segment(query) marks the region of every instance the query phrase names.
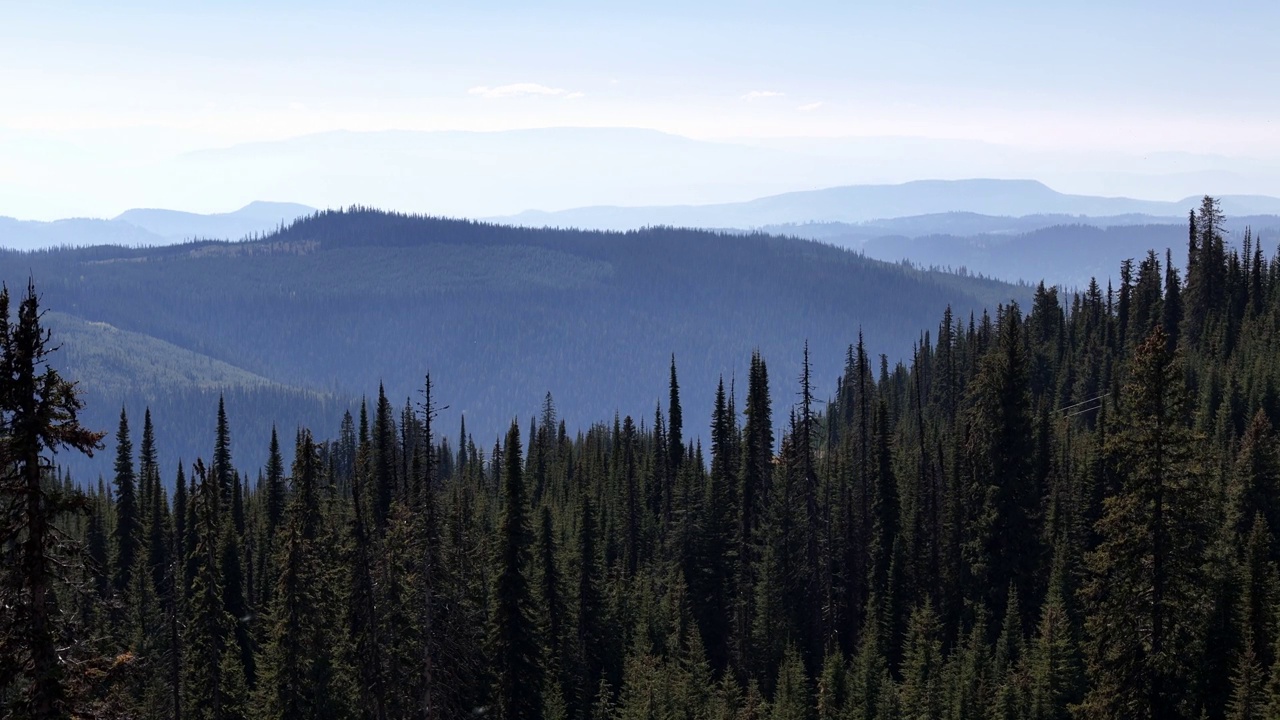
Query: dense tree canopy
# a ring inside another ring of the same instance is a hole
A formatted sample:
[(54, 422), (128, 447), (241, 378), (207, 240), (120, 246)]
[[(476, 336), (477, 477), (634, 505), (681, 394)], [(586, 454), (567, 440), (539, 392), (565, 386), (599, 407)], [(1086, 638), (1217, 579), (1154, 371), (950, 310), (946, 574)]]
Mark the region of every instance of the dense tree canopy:
[[(762, 353), (751, 355), (749, 376), (717, 382), (706, 408), (689, 403), (678, 356), (672, 360), (664, 402), (644, 417), (616, 416), (571, 435), (550, 394), (529, 422), (516, 418), (499, 441), (441, 432), (429, 380), (420, 402), (396, 403), (379, 391), (328, 440), (299, 428), (289, 470), (276, 431), (257, 438), (269, 459), (262, 471), (239, 466), (229, 446), (231, 401), (210, 404), (209, 464), (195, 457), (172, 469), (156, 466), (150, 416), (135, 458), (127, 414), (117, 425), (115, 482), (91, 484), (56, 475), (46, 459), (56, 444), (91, 450), (99, 437), (77, 426), (75, 392), (48, 370), (34, 391), (30, 369), (35, 305), (3, 324), (3, 392), (4, 608), (0, 714), (56, 718), (85, 707), (102, 715), (231, 718), (545, 718), (549, 720), (695, 719), (1270, 718), (1280, 712), (1280, 541), (1280, 457), (1273, 429), (1280, 417), (1280, 260), (1249, 244), (1226, 244), (1213, 200), (1193, 214), (1185, 278), (1154, 253), (1122, 268), (1120, 288), (1038, 289), (1028, 311), (1014, 303), (963, 318), (942, 307), (937, 331), (921, 333), (910, 364), (874, 360), (860, 338), (852, 338), (838, 385), (818, 397), (806, 348), (796, 347), (799, 394), (783, 397)], [(35, 427), (27, 420), (32, 397), (52, 404)]]

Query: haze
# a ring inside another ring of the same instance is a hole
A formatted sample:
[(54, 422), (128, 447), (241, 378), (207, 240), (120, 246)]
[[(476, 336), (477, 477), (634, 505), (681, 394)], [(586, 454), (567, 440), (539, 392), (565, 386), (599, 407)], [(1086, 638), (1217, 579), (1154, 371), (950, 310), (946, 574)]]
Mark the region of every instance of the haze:
[[(1041, 7), (1009, 2), (852, 4), (680, 3), (545, 3), (536, 8), (487, 2), (458, 4), (366, 3), (359, 11), (332, 3), (219, 3), (217, 8), (148, 3), (0, 3), (0, 214), (27, 219), (113, 215), (131, 207), (161, 207), (202, 212), (227, 211), (254, 200), (288, 200), (322, 208), (356, 202), (419, 212), (481, 216), (599, 204), (707, 203), (745, 200), (760, 194), (860, 182), (899, 182), (921, 178), (1024, 177), (1045, 181), (1061, 191), (1169, 200), (1201, 192), (1280, 194), (1280, 97), (1269, 89), (1280, 68), (1269, 41), (1280, 17), (1276, 3), (1107, 3), (1089, 1)], [(483, 135), (468, 152), (449, 153), (456, 136), (364, 135), (386, 131), (510, 131), (524, 128), (622, 128), (657, 130), (629, 143), (630, 152), (603, 159), (590, 133)], [(320, 134), (298, 142), (233, 150), (244, 143), (273, 143)], [(418, 162), (393, 163), (401, 143)]]

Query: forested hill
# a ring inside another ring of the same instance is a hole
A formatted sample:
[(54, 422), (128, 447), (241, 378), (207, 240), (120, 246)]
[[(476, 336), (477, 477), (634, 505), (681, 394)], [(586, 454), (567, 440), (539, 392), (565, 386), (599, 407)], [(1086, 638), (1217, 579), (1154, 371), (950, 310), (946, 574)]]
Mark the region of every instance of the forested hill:
[(774, 359), (752, 354), (737, 397), (712, 381), (713, 404), (699, 407), (694, 380), (671, 373), (662, 411), (604, 417), (580, 434), (550, 405), (528, 424), (512, 419), (498, 443), (443, 422), (441, 400), (458, 390), (425, 382), (423, 404), (403, 414), (383, 396), (341, 419), (342, 432), (324, 440), (306, 429), (252, 438), (273, 451), (263, 476), (251, 482), (220, 421), (202, 458), (172, 470), (156, 463), (160, 421), (122, 422), (108, 443), (115, 461), (111, 481), (84, 490), (41, 471), (52, 449), (76, 453), (99, 438), (78, 424), (75, 392), (56, 372), (35, 377), (49, 350), (36, 297), (0, 298), (0, 532), (0, 717), (408, 720), (412, 718), (522, 720), (1263, 720), (1280, 717), (1280, 469), (1280, 259), (1246, 240), (1238, 251), (1225, 245), (1217, 206), (1208, 198), (1190, 228), (1185, 273), (1151, 253), (1123, 267), (1115, 293), (1093, 286), (1068, 301), (1052, 288), (973, 323), (941, 310), (935, 335), (907, 362), (878, 370), (873, 348), (849, 347), (829, 405), (818, 402), (805, 367), (799, 395), (780, 394)]
[(337, 432), (334, 404), (347, 404), (381, 383), (397, 405), (417, 396), (427, 371), (439, 382), (448, 421), (456, 424), (463, 413), (478, 437), (496, 437), (515, 414), (527, 418), (538, 411), (547, 392), (570, 419), (611, 417), (615, 411), (650, 416), (663, 395), (672, 353), (690, 388), (689, 407), (709, 409), (716, 378), (744, 379), (751, 350), (758, 349), (772, 360), (779, 399), (793, 394), (805, 340), (811, 344), (816, 391), (832, 394), (846, 346), (864, 332), (867, 343), (897, 362), (949, 304), (960, 318), (1030, 294), (1027, 288), (886, 264), (818, 243), (775, 237), (660, 228), (623, 233), (523, 228), (355, 209), (314, 214), (260, 241), (205, 242), (158, 248), (100, 247), (0, 254), (0, 277), (16, 288), (33, 276), (48, 307), (62, 313), (56, 326), (75, 323), (64, 357), (89, 394), (89, 422), (112, 428), (125, 398), (135, 419), (152, 402), (165, 466), (205, 451), (220, 386), (235, 388), (227, 403), (237, 455), (251, 468), (266, 460), (261, 438), (273, 421), (288, 429), (305, 422), (327, 437)]

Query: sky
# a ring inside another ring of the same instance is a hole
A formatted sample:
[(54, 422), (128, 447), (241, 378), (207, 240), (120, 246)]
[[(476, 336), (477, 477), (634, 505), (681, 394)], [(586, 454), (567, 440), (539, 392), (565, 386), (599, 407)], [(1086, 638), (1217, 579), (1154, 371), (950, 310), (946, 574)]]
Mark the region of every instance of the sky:
[(1106, 153), (1129, 156), (1178, 152), (1240, 160), (1230, 171), (1271, 181), (1272, 165), (1246, 172), (1256, 158), (1280, 158), (1280, 94), (1273, 89), (1280, 62), (1273, 44), (1280, 3), (1230, 0), (1217, 3), (1076, 0), (1068, 3), (993, 2), (666, 2), (323, 2), (27, 2), (0, 0), (0, 215), (34, 218), (113, 212), (163, 201), (206, 211), (209, 199), (172, 192), (147, 171), (190, 152), (332, 131), (435, 130), (495, 131), (555, 127), (644, 127), (706, 141), (899, 137), (979, 141), (1053, 158)]

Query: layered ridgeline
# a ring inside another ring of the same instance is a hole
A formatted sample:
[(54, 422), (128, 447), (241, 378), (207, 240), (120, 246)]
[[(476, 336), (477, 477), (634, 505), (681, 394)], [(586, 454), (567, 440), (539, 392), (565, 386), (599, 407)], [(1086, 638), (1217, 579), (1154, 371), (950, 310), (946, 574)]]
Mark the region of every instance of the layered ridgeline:
[[(908, 260), (920, 266), (961, 270), (1010, 281), (1028, 280), (1082, 289), (1093, 276), (1105, 282), (1123, 259), (1142, 256), (1148, 248), (1173, 248), (1175, 262), (1184, 265), (1186, 214), (1201, 205), (1201, 197), (1164, 201), (1064, 194), (1033, 180), (969, 179), (965, 180), (927, 180), (888, 185), (855, 185), (787, 193), (734, 203), (656, 207), (589, 207), (550, 212), (529, 211), (497, 220), (532, 226), (568, 226), (602, 229), (628, 229), (652, 225), (752, 229), (774, 234), (815, 239), (889, 261)], [(1272, 248), (1280, 241), (1280, 198), (1252, 195), (1223, 196), (1220, 202), (1230, 221), (1222, 230), (1238, 246), (1247, 227)]]
[[(772, 356), (753, 354), (735, 394), (713, 379), (710, 402), (690, 401), (697, 383), (673, 369), (659, 410), (615, 417), (575, 434), (550, 401), (532, 423), (512, 422), (498, 444), (442, 422), (439, 399), (456, 392), (443, 382), (406, 414), (376, 394), (330, 441), (306, 431), (252, 439), (274, 451), (262, 480), (244, 483), (223, 422), (206, 440), (212, 454), (175, 472), (155, 461), (156, 436), (149, 423), (118, 426), (113, 480), (52, 519), (88, 552), (83, 560), (62, 543), (25, 542), (22, 562), (0, 564), (4, 605), (19, 610), (1, 638), (0, 710), (19, 717), (53, 717), (72, 709), (153, 717), (302, 717), (628, 720), (661, 717), (827, 720), (850, 718), (1262, 718), (1280, 714), (1279, 460), (1274, 428), (1280, 417), (1280, 262), (1254, 246), (1228, 250), (1210, 201), (1196, 217), (1184, 273), (1152, 254), (1125, 269), (1115, 294), (1093, 287), (1068, 301), (1051, 289), (971, 322), (947, 312), (909, 362), (882, 367), (861, 343), (835, 355), (844, 368), (828, 405), (817, 401), (811, 363), (803, 362), (798, 396), (776, 392), (789, 379)], [(6, 366), (20, 380), (38, 316), (30, 302), (4, 341)], [(6, 461), (30, 468), (42, 424), (5, 424)], [(0, 407), (8, 420), (31, 388), (5, 375)], [(34, 517), (47, 520), (59, 506), (34, 502), (7, 518), (9, 533)], [(4, 502), (28, 495), (30, 474), (5, 472), (0, 487)], [(54, 588), (61, 608), (14, 589)]]
[(536, 230), (353, 209), (312, 215), (258, 241), (192, 243), (160, 248), (101, 247), (0, 254), (0, 277), (16, 288), (33, 276), (65, 345), (63, 359), (89, 395), (89, 423), (113, 427), (123, 402), (136, 419), (149, 403), (156, 419), (164, 468), (206, 452), (219, 392), (227, 392), (235, 452), (252, 468), (265, 462), (265, 445), (257, 441), (275, 423), (286, 433), (303, 423), (325, 437), (338, 433), (336, 406), (348, 407), (382, 383), (397, 408), (414, 401), (428, 370), (439, 380), (452, 423), (463, 415), (477, 436), (493, 440), (513, 417), (537, 414), (547, 391), (574, 422), (622, 413), (650, 415), (665, 393), (665, 378), (674, 352), (696, 406), (709, 405), (716, 377), (745, 380), (749, 355), (756, 348), (774, 359), (780, 398), (792, 393), (806, 338), (813, 348), (815, 385), (824, 396), (833, 393), (843, 348), (860, 333), (893, 360), (906, 356), (940, 307), (953, 306), (958, 317), (1030, 294), (1029, 288), (881, 263), (811, 241), (660, 228), (627, 233)]

